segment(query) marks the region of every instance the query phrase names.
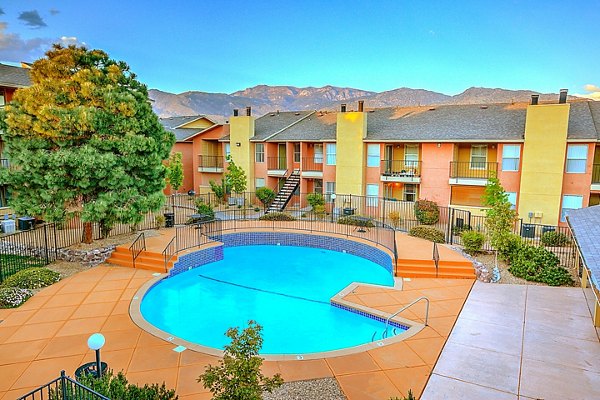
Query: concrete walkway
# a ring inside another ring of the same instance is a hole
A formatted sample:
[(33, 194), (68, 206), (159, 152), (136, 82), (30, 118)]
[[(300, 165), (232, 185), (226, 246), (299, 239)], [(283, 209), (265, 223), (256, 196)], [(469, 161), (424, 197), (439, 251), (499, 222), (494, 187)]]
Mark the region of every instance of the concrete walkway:
[(600, 399), (600, 343), (592, 322), (582, 288), (558, 288), (539, 286), (488, 284), (476, 282), (435, 367), (421, 400), (444, 399)]

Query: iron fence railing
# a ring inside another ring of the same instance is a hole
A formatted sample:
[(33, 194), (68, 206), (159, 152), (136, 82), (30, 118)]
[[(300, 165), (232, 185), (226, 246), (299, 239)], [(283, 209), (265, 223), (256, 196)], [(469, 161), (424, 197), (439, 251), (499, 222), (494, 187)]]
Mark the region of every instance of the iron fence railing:
[(224, 165), (224, 156), (204, 155), (199, 155), (199, 167), (206, 169), (218, 169), (222, 170)]
[(146, 250), (145, 235), (143, 231), (135, 240), (131, 245), (129, 249), (132, 255), (132, 260), (133, 266), (135, 269), (135, 264), (136, 260), (142, 252)]
[(600, 164), (593, 164), (592, 173), (592, 182), (593, 184), (597, 184), (600, 183)]
[(318, 172), (323, 171), (323, 166), (324, 160), (322, 156), (315, 156), (313, 157), (304, 157), (302, 158), (301, 169), (302, 171), (313, 172)]
[(66, 377), (65, 371), (61, 371), (61, 375), (57, 378), (46, 384), (18, 398), (18, 400), (44, 400), (48, 399), (57, 400), (110, 400), (109, 398), (81, 384), (67, 376)]
[(498, 162), (458, 162), (452, 161), (450, 164), (450, 178), (480, 179), (489, 179), (497, 176)]
[(381, 160), (381, 174), (385, 176), (394, 177), (420, 177), (421, 173), (421, 161), (393, 160), (386, 160)]
[(267, 169), (270, 170), (287, 170), (287, 157), (267, 157)]

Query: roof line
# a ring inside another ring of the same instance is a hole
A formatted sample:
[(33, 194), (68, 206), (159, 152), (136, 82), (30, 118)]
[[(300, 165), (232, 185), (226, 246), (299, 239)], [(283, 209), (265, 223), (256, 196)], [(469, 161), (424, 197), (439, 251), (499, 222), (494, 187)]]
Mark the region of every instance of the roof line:
[(186, 141), (192, 139), (198, 135), (205, 133), (210, 130), (220, 126), (222, 126), (225, 124), (220, 124), (214, 123), (213, 125), (209, 126), (198, 132), (193, 134), (185, 139)]
[(291, 124), (268, 136), (261, 140), (258, 140), (264, 142), (270, 139), (274, 136), (295, 125), (312, 115), (316, 113), (316, 111), (312, 111), (305, 116), (295, 121)]
[[(203, 118), (206, 119), (212, 123), (214, 124), (217, 123), (204, 115), (199, 115), (194, 119), (186, 122), (174, 127), (173, 129), (177, 129), (183, 126), (196, 121)], [(186, 118), (184, 117), (179, 117), (182, 118)]]
[(589, 101), (585, 102), (587, 103), (591, 118), (596, 132), (596, 136), (599, 137), (600, 137), (600, 133), (598, 130), (597, 126), (598, 126), (594, 117), (594, 114), (591, 109), (591, 102)]

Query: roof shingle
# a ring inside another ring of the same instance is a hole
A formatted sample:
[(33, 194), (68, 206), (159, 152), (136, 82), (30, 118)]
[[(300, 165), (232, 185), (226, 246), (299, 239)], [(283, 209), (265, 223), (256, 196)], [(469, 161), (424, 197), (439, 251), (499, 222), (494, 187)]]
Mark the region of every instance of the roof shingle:
[(0, 86), (10, 87), (15, 88), (27, 87), (31, 85), (31, 81), (28, 68), (17, 67), (3, 64), (0, 64)]

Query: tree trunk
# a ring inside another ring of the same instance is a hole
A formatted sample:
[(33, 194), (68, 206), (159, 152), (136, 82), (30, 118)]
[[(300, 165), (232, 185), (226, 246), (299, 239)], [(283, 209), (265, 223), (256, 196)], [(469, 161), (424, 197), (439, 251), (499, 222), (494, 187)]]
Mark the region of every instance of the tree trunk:
[(84, 222), (83, 227), (83, 242), (87, 244), (91, 244), (93, 241), (93, 231), (92, 222)]

